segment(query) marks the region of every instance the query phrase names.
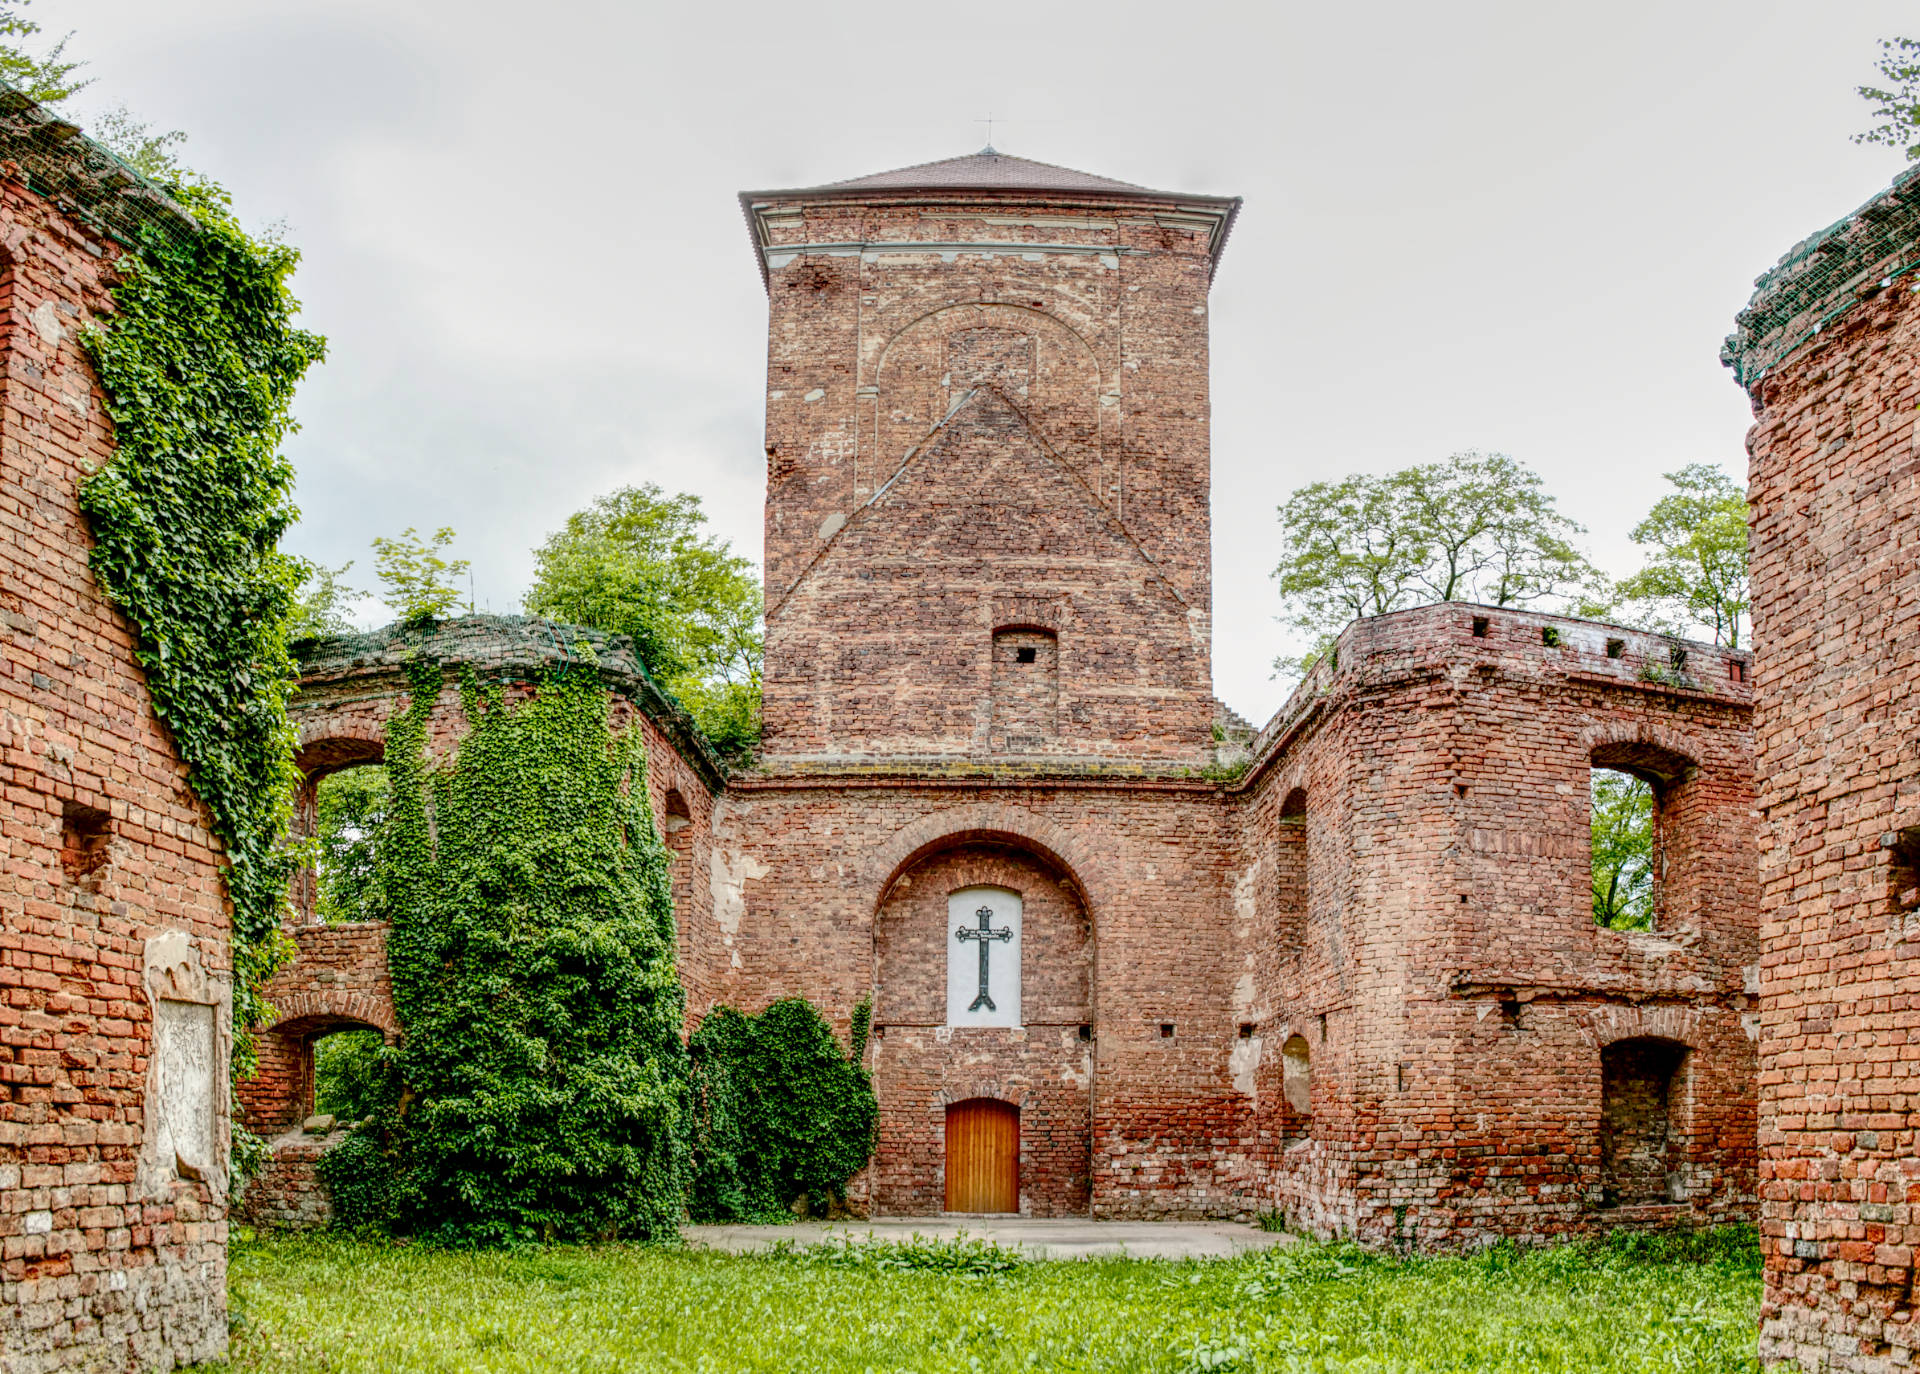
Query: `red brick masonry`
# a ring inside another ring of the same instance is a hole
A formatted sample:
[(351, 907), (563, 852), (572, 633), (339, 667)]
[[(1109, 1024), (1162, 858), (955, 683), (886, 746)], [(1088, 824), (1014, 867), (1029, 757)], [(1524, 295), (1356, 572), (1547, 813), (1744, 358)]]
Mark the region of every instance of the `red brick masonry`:
[(1910, 172), (1859, 211), (1801, 244), (1764, 277), (1726, 353), (1752, 399), (1756, 421), (1749, 435), (1761, 830), (1761, 1171), (1767, 1274), (1762, 1356), (1810, 1370), (1882, 1371), (1910, 1368), (1920, 1347), (1913, 1251), (1920, 1238), (1920, 705), (1920, 461), (1914, 415), (1920, 398), (1920, 307), (1913, 267), (1920, 258), (1920, 179)]

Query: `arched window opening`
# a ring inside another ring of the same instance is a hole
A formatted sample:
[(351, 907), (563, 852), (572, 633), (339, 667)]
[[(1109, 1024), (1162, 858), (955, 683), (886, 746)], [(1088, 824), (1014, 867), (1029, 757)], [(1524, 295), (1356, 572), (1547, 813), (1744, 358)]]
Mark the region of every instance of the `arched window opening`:
[(313, 924), (388, 920), (384, 893), (378, 880), (377, 855), (380, 834), (387, 820), (391, 796), (390, 782), (384, 764), (372, 761), (329, 772), (313, 784), (312, 830), (318, 849), (309, 919)]
[(340, 1125), (355, 1123), (369, 1114), (379, 1102), (384, 1073), (382, 1057), (385, 1041), (380, 1031), (367, 1027), (352, 1026), (325, 1031), (308, 1040), (308, 1075), (307, 1116), (331, 1116)]
[(1283, 1069), (1283, 1101), (1281, 1137), (1286, 1144), (1309, 1139), (1313, 1107), (1312, 1096), (1311, 1051), (1308, 1039), (1295, 1033), (1285, 1041), (1282, 1047)]
[(669, 788), (663, 800), (663, 817), (664, 841), (670, 853), (669, 877), (673, 907), (676, 913), (687, 913), (692, 894), (692, 822), (689, 806), (678, 788)]
[(1029, 752), (1042, 748), (1058, 734), (1058, 640), (1052, 630), (1017, 626), (998, 629), (992, 635), (992, 705), (991, 744), (996, 751)]
[(1274, 844), (1276, 921), (1276, 937), (1283, 952), (1296, 952), (1304, 941), (1309, 902), (1309, 875), (1307, 833), (1307, 795), (1305, 789), (1296, 787), (1283, 800), (1275, 830)]
[(1595, 924), (1614, 930), (1651, 930), (1654, 924), (1655, 798), (1651, 783), (1622, 771), (1594, 766), (1590, 771), (1590, 820), (1592, 911)]
[(1693, 871), (1680, 874), (1689, 909), (1698, 904), (1698, 887), (1704, 876), (1696, 862), (1687, 820), (1695, 806), (1687, 805), (1688, 784), (1696, 770), (1690, 760), (1657, 746), (1631, 743), (1605, 745), (1593, 752), (1590, 771), (1590, 875), (1593, 919), (1597, 925), (1616, 930), (1662, 930), (1673, 924), (1673, 871), (1676, 863), (1688, 863)]
[(1674, 1041), (1647, 1037), (1622, 1040), (1604, 1047), (1601, 1054), (1602, 1082), (1600, 1133), (1603, 1206), (1661, 1203), (1676, 1200), (1679, 1192), (1679, 1142), (1672, 1118), (1686, 1046)]

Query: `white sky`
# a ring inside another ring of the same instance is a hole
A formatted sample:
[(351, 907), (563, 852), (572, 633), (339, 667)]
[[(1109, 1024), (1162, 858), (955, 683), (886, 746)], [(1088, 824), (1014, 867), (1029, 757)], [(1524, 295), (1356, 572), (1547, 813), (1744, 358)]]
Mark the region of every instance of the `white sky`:
[(1716, 356), (1754, 277), (1794, 243), (1875, 193), (1901, 166), (1898, 153), (1848, 143), (1869, 116), (1852, 87), (1872, 79), (1877, 38), (1920, 29), (1920, 13), (1893, 0), (1619, 0), (1605, 7), (1531, 3), (1023, 4), (995, 7), (646, 3), (341, 0), (36, 0), (30, 13), (91, 63), (81, 113), (123, 101), (156, 126), (188, 130), (187, 160), (227, 184), (250, 224), (280, 222), (305, 255), (296, 289), (331, 355), (302, 388), (293, 443), (304, 516), (290, 547), (372, 584), (369, 539), (408, 527), (456, 526), (486, 609), (517, 611), (535, 544), (593, 495), (641, 479), (701, 494), (720, 532), (760, 556), (765, 302), (734, 193), (743, 188), (817, 183), (976, 150), (990, 110), (1001, 150), (1166, 189), (1244, 195), (1246, 204), (1213, 289), (1215, 690), (1258, 724), (1275, 708), (1277, 505), (1302, 482), (1484, 449), (1502, 449), (1540, 470), (1566, 510), (1590, 528), (1589, 553), (1618, 575), (1639, 566), (1627, 533), (1679, 464), (1712, 460), (1743, 476), (1747, 405)]

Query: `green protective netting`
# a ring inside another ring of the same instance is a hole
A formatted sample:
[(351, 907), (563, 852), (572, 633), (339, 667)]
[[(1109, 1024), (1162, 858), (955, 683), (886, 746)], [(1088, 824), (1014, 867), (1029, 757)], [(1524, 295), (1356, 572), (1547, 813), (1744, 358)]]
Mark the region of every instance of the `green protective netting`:
[(0, 81), (0, 171), (18, 178), (69, 216), (127, 247), (137, 244), (146, 230), (155, 230), (175, 240), (195, 236), (200, 229), (192, 215), (157, 186), (100, 145), (85, 137), (77, 125), (46, 109), (15, 88)]
[(1841, 220), (1802, 241), (1756, 281), (1756, 290), (1748, 306), (1736, 317), (1736, 328), (1721, 350), (1721, 360), (1749, 390), (1784, 359), (1865, 298), (1890, 287), (1920, 267), (1920, 166), (1904, 171), (1889, 188)]

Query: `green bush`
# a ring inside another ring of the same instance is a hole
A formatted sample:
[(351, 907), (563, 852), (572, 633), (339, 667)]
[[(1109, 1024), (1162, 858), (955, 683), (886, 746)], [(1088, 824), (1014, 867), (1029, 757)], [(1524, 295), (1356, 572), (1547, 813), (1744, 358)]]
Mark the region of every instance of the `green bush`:
[(387, 1082), (392, 1076), (391, 1060), (381, 1032), (369, 1029), (337, 1032), (320, 1040), (314, 1046), (314, 1110), (355, 1121), (377, 1110), (392, 1094)]
[(843, 1202), (846, 1182), (870, 1159), (876, 1138), (877, 1104), (863, 1060), (871, 1009), (865, 1002), (855, 1011), (852, 1052), (844, 1051), (817, 1010), (803, 998), (778, 1000), (756, 1017), (725, 1007), (710, 1011), (690, 1040), (693, 1078), (692, 1175), (687, 1206), (694, 1219), (712, 1221), (764, 1220), (788, 1214), (797, 1202), (808, 1212), (828, 1212)]

